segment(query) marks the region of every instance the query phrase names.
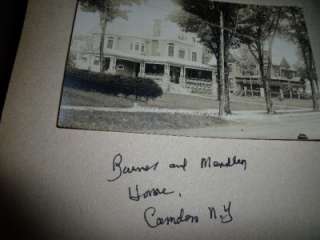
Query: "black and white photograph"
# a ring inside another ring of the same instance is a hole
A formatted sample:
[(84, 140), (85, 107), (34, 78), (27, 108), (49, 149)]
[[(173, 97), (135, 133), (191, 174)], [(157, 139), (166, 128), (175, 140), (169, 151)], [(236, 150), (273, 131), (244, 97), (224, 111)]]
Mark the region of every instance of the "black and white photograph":
[(303, 9), (295, 6), (279, 6), (244, 4), (205, 0), (78, 0), (75, 12), (74, 22), (66, 61), (57, 126), (63, 128), (133, 133), (198, 137), (285, 140), (320, 140), (319, 84)]

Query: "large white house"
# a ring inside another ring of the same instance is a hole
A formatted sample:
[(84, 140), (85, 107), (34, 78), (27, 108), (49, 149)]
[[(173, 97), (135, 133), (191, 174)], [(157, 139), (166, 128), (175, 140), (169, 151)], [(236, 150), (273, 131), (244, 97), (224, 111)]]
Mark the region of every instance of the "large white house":
[[(161, 20), (155, 20), (148, 36), (136, 36), (109, 32), (105, 35), (104, 50), (104, 64), (103, 68), (106, 73), (132, 76), (147, 77), (153, 79), (166, 91), (185, 93), (191, 92), (211, 94), (216, 92), (215, 70), (215, 66), (209, 64), (212, 56), (209, 52), (198, 40), (195, 35), (181, 32), (176, 33), (170, 36), (162, 34), (163, 29)], [(100, 40), (101, 36), (100, 33), (92, 33), (86, 35), (74, 36), (71, 46), (71, 55), (77, 68), (100, 72), (99, 49)]]
[[(211, 63), (213, 58), (209, 50), (202, 45), (198, 40), (195, 34), (180, 32), (174, 32), (169, 35), (161, 20), (155, 19), (149, 33), (139, 36), (131, 34), (126, 34), (110, 31), (105, 34), (103, 68), (106, 73), (132, 76), (147, 77), (155, 80), (162, 88), (166, 92), (184, 93), (217, 94), (216, 71), (216, 66)], [(240, 49), (240, 54), (232, 54), (229, 63), (229, 79), (231, 84), (230, 91), (235, 94), (249, 96), (258, 95), (263, 96), (262, 82), (260, 78), (259, 69), (258, 65), (249, 52), (244, 49)], [(273, 96), (288, 97), (297, 97), (306, 92), (306, 85), (288, 63), (284, 57), (281, 62), (272, 64), (270, 84)], [(100, 65), (99, 50), (101, 34), (94, 32), (89, 34), (75, 35), (72, 40), (71, 49), (71, 56), (77, 68), (100, 72)]]

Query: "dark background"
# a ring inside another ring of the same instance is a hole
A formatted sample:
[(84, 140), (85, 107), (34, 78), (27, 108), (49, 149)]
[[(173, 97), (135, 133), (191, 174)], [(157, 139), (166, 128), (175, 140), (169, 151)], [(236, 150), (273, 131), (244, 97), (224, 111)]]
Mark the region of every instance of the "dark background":
[(0, 47), (0, 111), (0, 120), (5, 100), (7, 90), (16, 54), (25, 16), (27, 5), (27, 0), (8, 0), (3, 2), (1, 6), (0, 23), (1, 28)]
[[(26, 12), (28, 0), (10, 0), (2, 3), (1, 7), (0, 22), (1, 35), (0, 40), (0, 116), (0, 120), (5, 100), (9, 82), (14, 64), (16, 54), (20, 38)], [(1, 191), (0, 192), (1, 218), (0, 222), (1, 226), (1, 238), (6, 239), (40, 239), (41, 231), (37, 230), (36, 226), (36, 222), (28, 217), (29, 215), (22, 206), (21, 198), (18, 194), (17, 187), (11, 184), (0, 184)]]

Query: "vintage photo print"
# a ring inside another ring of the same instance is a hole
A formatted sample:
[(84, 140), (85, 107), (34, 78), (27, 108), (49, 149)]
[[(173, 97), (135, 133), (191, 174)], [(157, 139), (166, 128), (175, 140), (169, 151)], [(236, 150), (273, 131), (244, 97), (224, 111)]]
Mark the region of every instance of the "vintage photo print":
[(236, 4), (207, 0), (78, 0), (65, 71), (57, 127), (135, 133), (227, 138), (305, 140), (320, 140), (319, 84), (306, 25), (302, 9), (297, 7)]

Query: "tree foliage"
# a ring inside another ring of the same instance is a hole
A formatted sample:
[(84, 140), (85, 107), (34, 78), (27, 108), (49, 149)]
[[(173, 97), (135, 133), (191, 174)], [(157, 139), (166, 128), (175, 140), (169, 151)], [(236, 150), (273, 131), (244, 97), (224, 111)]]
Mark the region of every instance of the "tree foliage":
[[(199, 38), (201, 43), (209, 49), (211, 50), (217, 60), (217, 65), (218, 101), (223, 93), (226, 97), (225, 112), (231, 113), (230, 105), (229, 90), (230, 85), (228, 76), (229, 72), (227, 62), (228, 64), (229, 52), (230, 48), (234, 48), (239, 46), (239, 43), (235, 37), (236, 30), (238, 19), (238, 12), (241, 5), (223, 2), (215, 2), (208, 0), (199, 1), (187, 0), (175, 0), (181, 6), (182, 10), (174, 15), (170, 18), (181, 27), (183, 31), (195, 33)], [(221, 89), (220, 70), (220, 38), (221, 34), (220, 23), (220, 13), (223, 12), (223, 16), (224, 28), (229, 30), (224, 32), (224, 49), (225, 69), (227, 70), (225, 73), (225, 89)]]
[(319, 95), (319, 88), (314, 59), (311, 46), (308, 35), (307, 28), (304, 18), (303, 13), (301, 8), (295, 7), (287, 7), (286, 10), (286, 17), (285, 19), (287, 23), (282, 28), (282, 35), (284, 36), (297, 45), (299, 49), (299, 54), (302, 57), (304, 65), (304, 69), (303, 71), (305, 76), (310, 82), (312, 94), (313, 110), (319, 110), (319, 105), (318, 101)]
[(124, 19), (127, 19), (127, 11), (121, 6), (130, 6), (134, 4), (138, 4), (142, 1), (140, 0), (79, 0), (81, 9), (84, 11), (91, 12), (98, 12), (101, 18), (102, 15), (105, 21), (110, 22), (115, 19), (115, 18), (120, 17)]
[[(257, 5), (248, 5), (242, 8), (240, 12), (240, 20), (238, 24), (238, 36), (241, 42), (247, 46), (251, 53), (254, 57), (259, 66), (259, 70), (265, 97), (266, 105), (266, 109), (268, 113), (272, 113), (273, 109), (271, 96), (270, 81), (271, 77), (272, 59), (272, 47), (275, 36), (279, 29), (280, 22), (283, 17), (283, 9), (280, 7), (276, 7)], [(266, 47), (268, 49), (266, 52)]]
[(100, 70), (101, 72), (105, 69), (103, 68), (104, 64), (104, 56), (103, 58), (104, 50), (105, 33), (106, 31), (107, 23), (112, 21), (118, 17), (125, 19), (127, 19), (127, 10), (124, 9), (123, 6), (130, 6), (134, 4), (139, 4), (144, 0), (79, 0), (80, 6), (83, 11), (91, 12), (95, 12), (99, 13), (100, 23), (101, 34), (100, 39), (100, 45), (99, 49), (100, 53)]

